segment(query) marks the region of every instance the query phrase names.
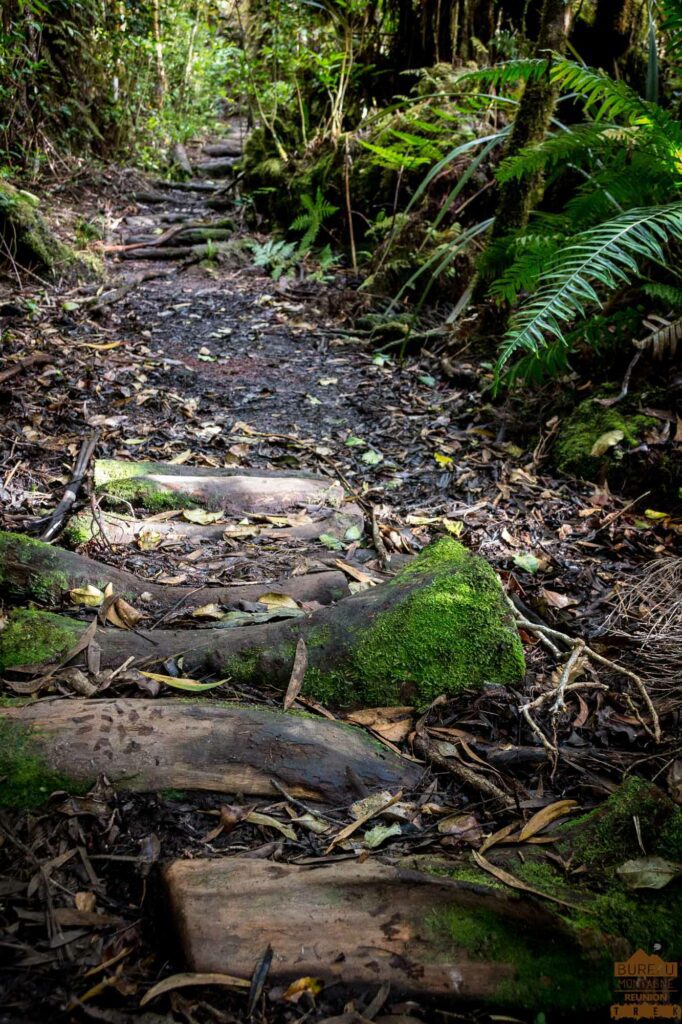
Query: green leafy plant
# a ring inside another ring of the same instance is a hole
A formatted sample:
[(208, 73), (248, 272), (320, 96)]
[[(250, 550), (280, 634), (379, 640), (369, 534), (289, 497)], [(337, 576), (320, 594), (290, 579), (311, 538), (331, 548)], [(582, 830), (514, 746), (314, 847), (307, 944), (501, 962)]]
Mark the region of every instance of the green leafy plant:
[(301, 195), (301, 203), (303, 210), (290, 225), (290, 230), (304, 232), (299, 245), (299, 251), (303, 253), (310, 249), (316, 241), (323, 226), (324, 221), (335, 213), (339, 208), (325, 200), (320, 188), (318, 187), (314, 198), (307, 194)]
[(284, 275), (292, 272), (298, 260), (298, 251), (296, 243), (279, 240), (269, 239), (263, 244), (254, 239), (246, 239), (244, 245), (252, 251), (254, 266), (267, 270), (274, 280), (278, 280)]

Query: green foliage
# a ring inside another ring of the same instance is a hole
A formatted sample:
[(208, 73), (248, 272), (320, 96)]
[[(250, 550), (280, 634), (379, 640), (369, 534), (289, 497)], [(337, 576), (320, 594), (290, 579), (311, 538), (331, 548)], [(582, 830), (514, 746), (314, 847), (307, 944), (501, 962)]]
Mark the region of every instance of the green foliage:
[(307, 194), (301, 195), (301, 204), (304, 209), (294, 220), (290, 226), (292, 231), (305, 231), (299, 245), (299, 252), (304, 252), (311, 248), (317, 239), (325, 220), (334, 214), (338, 208), (325, 200), (319, 187), (314, 198)]
[(279, 280), (282, 276), (292, 272), (298, 260), (298, 248), (296, 243), (282, 240), (269, 239), (265, 242), (261, 243), (254, 239), (246, 239), (245, 244), (252, 252), (254, 265), (268, 271), (274, 280)]

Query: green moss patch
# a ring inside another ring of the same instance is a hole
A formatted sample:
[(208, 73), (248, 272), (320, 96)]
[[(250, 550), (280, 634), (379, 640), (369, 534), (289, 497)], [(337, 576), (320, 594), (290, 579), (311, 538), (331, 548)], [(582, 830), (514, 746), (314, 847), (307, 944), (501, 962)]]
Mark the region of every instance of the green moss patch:
[(554, 1009), (564, 1011), (591, 1010), (607, 1005), (612, 1001), (612, 961), (589, 962), (577, 944), (559, 932), (552, 934), (521, 927), (519, 923), (485, 909), (470, 910), (455, 908), (435, 912), (427, 922), (427, 927), (436, 938), (465, 950), (471, 958), (511, 966), (515, 972), (512, 978), (503, 977), (491, 1001), (499, 1005), (520, 1007), (536, 1011)]
[(54, 275), (67, 271), (86, 270), (85, 266), (70, 248), (60, 242), (48, 227), (40, 212), (38, 199), (30, 193), (17, 189), (4, 180), (0, 180), (0, 233), (13, 256), (24, 266), (37, 267)]
[[(638, 444), (646, 430), (657, 425), (656, 421), (650, 417), (639, 415), (626, 416), (617, 409), (605, 407), (593, 399), (588, 399), (578, 405), (570, 417), (563, 423), (557, 440), (555, 453), (557, 466), (562, 472), (590, 480), (596, 480), (621, 461), (625, 450)], [(602, 454), (592, 455), (595, 444), (609, 433), (615, 443), (608, 446)], [(616, 440), (617, 434), (621, 435), (620, 440)]]
[(47, 765), (29, 729), (17, 723), (0, 716), (0, 808), (28, 808), (40, 806), (53, 791), (64, 790), (73, 794), (85, 792), (88, 788), (86, 784), (68, 778), (51, 770)]
[(0, 632), (0, 673), (17, 666), (59, 662), (74, 645), (84, 631), (84, 624), (75, 620), (47, 612), (28, 609), (18, 609), (11, 614), (5, 626)]
[[(15, 593), (20, 596), (28, 596), (42, 603), (53, 603), (59, 599), (64, 591), (69, 589), (69, 579), (66, 573), (57, 567), (59, 560), (58, 549), (54, 549), (40, 541), (13, 532), (0, 532), (0, 584), (11, 593)], [(39, 571), (35, 566), (36, 557), (40, 559), (42, 567)], [(21, 572), (20, 567), (26, 565), (26, 573)], [(9, 569), (10, 563), (13, 563), (11, 573)]]
[(117, 499), (143, 508), (153, 513), (180, 508), (196, 508), (198, 503), (187, 495), (177, 491), (168, 489), (154, 480), (143, 477), (130, 476), (130, 478), (115, 480), (103, 485), (101, 490), (116, 503)]
[[(330, 668), (331, 656), (324, 658), (313, 648), (310, 668), (305, 678), (304, 693), (331, 705), (389, 706), (408, 701), (423, 709), (439, 694), (454, 695), (467, 688), (480, 688), (485, 684), (519, 684), (525, 676), (525, 661), (520, 638), (505, 602), (499, 581), (491, 565), (448, 537), (431, 546), (397, 575), (391, 585), (397, 598), (393, 605), (359, 626), (351, 642), (346, 641), (348, 653)], [(333, 637), (329, 646), (333, 653), (335, 647)]]

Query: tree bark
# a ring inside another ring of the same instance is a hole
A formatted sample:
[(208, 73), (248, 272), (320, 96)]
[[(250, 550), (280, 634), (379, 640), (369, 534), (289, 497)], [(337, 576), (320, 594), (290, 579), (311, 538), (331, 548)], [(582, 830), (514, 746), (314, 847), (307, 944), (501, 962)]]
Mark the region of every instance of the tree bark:
[(363, 787), (370, 791), (416, 787), (423, 769), (374, 742), (363, 730), (336, 722), (269, 709), (230, 706), (210, 701), (130, 699), (65, 699), (0, 709), (0, 725), (12, 724), (28, 731), (30, 754), (41, 759), (49, 771), (77, 783), (95, 783), (102, 774), (119, 788), (140, 791), (158, 791), (166, 789), (208, 790), (213, 792), (265, 796), (278, 795), (273, 779), (295, 797), (344, 804), (361, 795)]
[[(98, 459), (95, 463), (94, 482), (97, 490), (152, 509), (174, 508), (201, 503), (208, 507), (246, 514), (253, 513), (277, 513), (296, 505), (329, 505), (337, 508), (343, 500), (343, 489), (331, 479), (310, 474), (236, 469), (216, 469), (201, 467), (190, 467), (168, 463), (133, 463)], [(134, 258), (139, 256), (140, 250), (136, 250)], [(157, 251), (168, 253), (169, 249)]]
[[(506, 151), (506, 156), (513, 156), (525, 147), (542, 140), (549, 126), (558, 95), (557, 90), (547, 74), (528, 82), (523, 94)], [(522, 228), (527, 224), (530, 212), (537, 198), (541, 182), (541, 175), (526, 175), (522, 179), (506, 182), (499, 187), (496, 215), (491, 234), (492, 239), (498, 239)], [(547, 57), (549, 73), (552, 52), (562, 53), (565, 47), (571, 18), (571, 0), (544, 0), (540, 32), (535, 51), (536, 57)]]
[(345, 574), (337, 571), (314, 573), (276, 581), (223, 587), (219, 586), (185, 587), (157, 584), (76, 553), (15, 534), (0, 532), (0, 556), (3, 562), (0, 577), (0, 592), (9, 597), (34, 600), (45, 605), (59, 605), (70, 590), (92, 585), (102, 590), (110, 583), (116, 595), (137, 602), (145, 593), (151, 597), (147, 604), (159, 608), (168, 608), (177, 605), (187, 610), (211, 603), (229, 606), (241, 601), (256, 602), (261, 595), (274, 592), (288, 595), (298, 601), (313, 601), (323, 604), (346, 597), (349, 592)]
[[(215, 542), (221, 541), (230, 525), (226, 522), (207, 525), (194, 524), (181, 519), (172, 519), (161, 521), (131, 518), (102, 511), (96, 518), (91, 512), (83, 512), (71, 519), (67, 527), (65, 540), (73, 546), (97, 540), (103, 536), (111, 545), (128, 545), (136, 542), (142, 533), (153, 531), (168, 541)], [(315, 542), (323, 533), (342, 541), (349, 529), (353, 529), (355, 534), (363, 529), (364, 520), (362, 512), (356, 504), (345, 504), (342, 512), (327, 511), (321, 518), (286, 527), (274, 527), (264, 523), (253, 523), (253, 541), (275, 543), (293, 540)], [(241, 535), (237, 531), (235, 539)]]
[[(494, 942), (475, 951), (449, 933), (448, 922), (479, 920), (495, 931), (490, 919), (519, 934), (519, 948), (523, 948), (523, 935), (531, 931), (550, 948), (558, 944), (559, 921), (538, 904), (484, 886), (455, 881), (371, 860), (335, 863), (311, 868), (236, 857), (205, 861), (176, 861), (163, 871), (168, 898), (189, 970), (202, 972), (228, 970), (233, 976), (250, 978), (267, 939), (274, 952), (269, 978), (281, 986), (302, 977), (320, 978), (325, 984), (363, 991), (388, 982), (393, 994), (455, 998), (459, 1001), (493, 1001), (502, 984), (513, 985), (519, 971), (512, 955), (495, 956)], [(325, 928), (311, 930), (311, 922), (325, 922)], [(551, 979), (542, 978), (543, 992)]]

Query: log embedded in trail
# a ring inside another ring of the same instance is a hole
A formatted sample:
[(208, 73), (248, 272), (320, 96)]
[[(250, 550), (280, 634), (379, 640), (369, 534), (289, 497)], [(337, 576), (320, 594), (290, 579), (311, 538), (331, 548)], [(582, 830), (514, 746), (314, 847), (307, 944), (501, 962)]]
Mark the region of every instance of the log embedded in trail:
[[(193, 678), (210, 675), (249, 685), (266, 684), (287, 687), (298, 641), (305, 639), (309, 662), (302, 692), (331, 706), (384, 706), (411, 703), (424, 707), (441, 694), (452, 695), (468, 687), (521, 682), (525, 672), (523, 649), (495, 573), (489, 565), (452, 540), (444, 540), (426, 550), (391, 581), (347, 598), (332, 608), (320, 608), (307, 617), (236, 628), (217, 627), (198, 630), (132, 631), (101, 629), (95, 634), (103, 667), (116, 667), (129, 657), (149, 665), (183, 655), (183, 672)], [(83, 632), (85, 624), (47, 613), (20, 610), (13, 613), (0, 634), (0, 671), (46, 659), (59, 662)], [(29, 643), (35, 635), (42, 640), (39, 660)]]
[(170, 147), (169, 160), (171, 168), (181, 172), (189, 178), (192, 177), (193, 171), (184, 145), (180, 143), (175, 143)]
[(300, 505), (328, 505), (339, 508), (343, 499), (343, 490), (339, 484), (328, 478), (291, 472), (265, 472), (257, 470), (219, 469), (162, 463), (96, 460), (93, 480), (97, 490), (155, 511), (199, 504), (212, 508), (241, 513), (276, 513)]
[[(237, 857), (174, 862), (164, 870), (164, 882), (189, 970), (202, 972), (228, 970), (234, 976), (249, 978), (267, 940), (274, 950), (269, 980), (283, 985), (302, 977), (313, 977), (325, 983), (367, 989), (389, 982), (394, 993), (456, 997), (460, 1000), (493, 1001), (503, 987), (542, 984), (542, 995), (552, 993), (553, 976), (538, 979), (536, 962), (526, 960), (524, 979), (514, 956), (514, 935), (520, 951), (527, 955), (526, 935), (531, 929), (539, 947), (544, 946), (543, 975), (547, 975), (549, 954), (555, 950), (555, 967), (564, 981), (559, 955), (564, 952), (560, 923), (540, 906), (488, 888), (379, 863), (375, 860), (336, 863), (310, 868)], [(500, 944), (499, 932), (508, 940)]]
[(71, 551), (16, 534), (0, 532), (0, 592), (8, 596), (34, 600), (43, 604), (58, 604), (69, 591), (91, 585), (103, 591), (110, 583), (116, 595), (134, 601), (147, 594), (146, 603), (162, 608), (179, 607), (189, 609), (210, 603), (229, 605), (242, 601), (255, 602), (260, 596), (274, 592), (287, 595), (298, 601), (313, 601), (323, 604), (346, 597), (349, 591), (345, 575), (337, 571), (313, 573), (270, 582), (254, 583), (232, 586), (171, 587), (141, 578)]
[[(67, 699), (0, 709), (0, 727), (18, 727), (25, 739), (25, 752), (42, 763), (46, 771), (71, 783), (95, 783), (102, 774), (120, 788), (141, 791), (183, 789), (270, 796), (278, 793), (274, 780), (295, 797), (345, 804), (359, 796), (357, 786), (372, 791), (410, 789), (418, 783), (422, 769), (375, 742), (364, 731), (336, 722), (268, 709), (233, 706), (206, 701), (130, 699)], [(3, 765), (10, 790), (21, 782)]]
[[(65, 540), (74, 546), (96, 540), (102, 536), (112, 545), (127, 545), (133, 543), (145, 532), (158, 533), (167, 542), (189, 540), (195, 543), (230, 539), (230, 524), (226, 522), (206, 525), (193, 524), (182, 519), (154, 520), (136, 519), (103, 511), (96, 517), (90, 512), (81, 513), (70, 520), (66, 531)], [(236, 527), (233, 539), (245, 538), (272, 543), (295, 540), (315, 542), (322, 535), (331, 536), (341, 541), (351, 529), (354, 537), (361, 535), (364, 521), (363, 513), (357, 505), (349, 503), (343, 506), (343, 512), (328, 511), (320, 518), (283, 527), (276, 527), (263, 523), (255, 522), (247, 527)]]
[(203, 146), (203, 151), (207, 156), (215, 158), (224, 157), (239, 157), (243, 151), (245, 140), (240, 138), (228, 139), (217, 143), (208, 144)]
[(237, 158), (235, 157), (220, 158), (210, 159), (204, 162), (195, 165), (195, 170), (200, 176), (210, 178), (221, 178), (231, 174)]

